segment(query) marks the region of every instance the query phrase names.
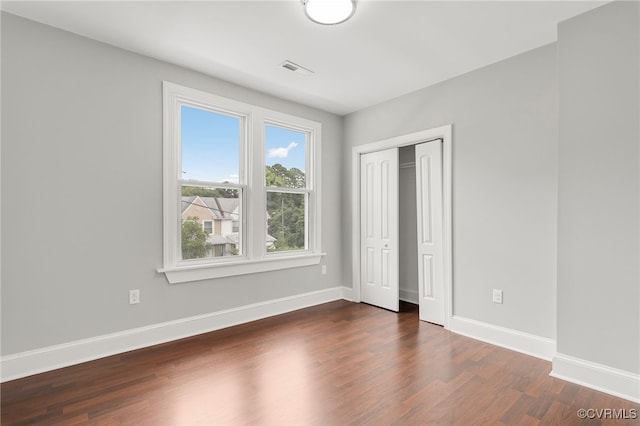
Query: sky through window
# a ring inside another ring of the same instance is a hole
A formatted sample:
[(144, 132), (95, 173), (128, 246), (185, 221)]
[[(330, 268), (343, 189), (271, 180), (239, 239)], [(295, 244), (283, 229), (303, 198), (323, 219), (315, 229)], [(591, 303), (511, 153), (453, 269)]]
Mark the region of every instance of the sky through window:
[[(238, 183), (240, 172), (240, 157), (241, 119), (237, 117), (189, 106), (183, 104), (181, 112), (182, 179), (212, 182), (225, 182)], [(306, 173), (306, 161), (307, 137), (305, 133), (273, 125), (265, 125), (265, 162), (269, 167), (279, 163), (288, 169), (297, 168)]]

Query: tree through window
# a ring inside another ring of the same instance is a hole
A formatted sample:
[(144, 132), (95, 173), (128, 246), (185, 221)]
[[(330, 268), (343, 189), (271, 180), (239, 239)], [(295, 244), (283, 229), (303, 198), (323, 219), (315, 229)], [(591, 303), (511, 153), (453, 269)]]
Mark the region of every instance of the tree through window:
[[(243, 187), (241, 183), (240, 163), (240, 151), (243, 135), (243, 118), (189, 105), (181, 105), (181, 219), (183, 224), (181, 229), (182, 259), (187, 260), (237, 255), (242, 253), (241, 238), (242, 207), (241, 203)], [(203, 231), (195, 234), (192, 230), (195, 225)]]
[(180, 282), (318, 264), (322, 255), (320, 240), (319, 148), (321, 127), (320, 123), (251, 105), (164, 81), (163, 219), (164, 269), (170, 282)]
[(279, 126), (269, 124), (265, 125), (265, 180), (268, 218), (268, 234), (274, 238), (274, 244), (269, 247), (269, 251), (278, 252), (297, 250), (303, 250), (307, 248), (307, 208), (310, 191), (308, 187), (306, 175), (307, 165), (307, 145), (308, 133)]

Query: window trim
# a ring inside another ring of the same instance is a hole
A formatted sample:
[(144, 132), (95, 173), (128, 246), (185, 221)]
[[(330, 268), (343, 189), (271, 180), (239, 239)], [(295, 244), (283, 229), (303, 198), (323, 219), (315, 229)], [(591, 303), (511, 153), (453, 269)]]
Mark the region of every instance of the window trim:
[[(325, 254), (321, 252), (321, 196), (320, 155), (321, 123), (247, 104), (169, 82), (163, 81), (163, 267), (158, 269), (158, 273), (164, 273), (171, 284), (285, 269), (318, 264)], [(240, 147), (241, 162), (240, 167), (244, 212), (239, 225), (242, 230), (244, 253), (239, 256), (229, 256), (213, 259), (183, 260), (178, 258), (180, 245), (178, 227), (181, 222), (179, 199), (181, 195), (181, 144), (180, 107), (184, 104), (243, 118), (245, 136)], [(264, 142), (266, 125), (276, 125), (309, 133), (307, 152), (307, 187), (304, 191), (309, 194), (309, 205), (307, 209), (308, 249), (288, 252), (268, 253), (266, 249), (266, 187), (264, 178), (265, 156)]]

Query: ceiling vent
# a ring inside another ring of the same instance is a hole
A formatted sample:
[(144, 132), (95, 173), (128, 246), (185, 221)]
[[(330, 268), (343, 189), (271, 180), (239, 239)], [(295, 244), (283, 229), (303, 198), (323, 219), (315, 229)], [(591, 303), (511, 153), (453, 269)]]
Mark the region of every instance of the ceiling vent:
[(282, 63), (279, 65), (283, 68), (300, 74), (303, 75), (309, 76), (314, 74), (314, 72), (306, 68), (292, 62), (288, 60), (287, 60)]

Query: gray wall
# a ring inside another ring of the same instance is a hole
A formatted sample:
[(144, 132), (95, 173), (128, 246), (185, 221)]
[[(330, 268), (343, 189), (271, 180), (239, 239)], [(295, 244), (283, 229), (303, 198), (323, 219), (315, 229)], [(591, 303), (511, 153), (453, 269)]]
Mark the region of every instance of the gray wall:
[[(460, 316), (549, 338), (555, 338), (557, 178), (557, 69), (555, 45), (549, 45), (347, 116), (345, 117), (344, 176), (351, 176), (351, 147), (451, 123), (453, 127), (453, 182), (454, 314)], [(350, 188), (346, 186), (343, 198), (343, 216), (346, 220), (343, 239), (343, 253), (350, 253), (351, 217)], [(492, 288), (504, 290), (504, 305), (492, 304)], [(345, 260), (344, 283), (351, 283), (351, 265)]]
[(559, 83), (560, 93), (558, 264), (558, 302), (557, 347), (559, 353), (603, 364), (640, 374), (640, 252), (639, 248), (640, 228), (640, 145), (640, 84), (640, 62), (639, 4), (635, 2), (615, 2), (565, 22), (559, 26)]
[[(324, 164), (340, 164), (343, 118), (276, 98), (4, 13), (2, 23), (2, 351), (4, 355), (292, 295), (341, 285), (341, 218), (339, 212), (341, 177), (337, 169), (323, 175), (323, 246), (328, 274), (321, 277), (319, 266), (207, 281), (171, 285), (155, 270), (162, 266), (162, 83), (163, 79), (223, 96), (323, 122), (322, 160)], [(142, 304), (128, 306), (128, 289), (140, 288)]]
[[(454, 311), (456, 315), (556, 339), (556, 293), (558, 352), (637, 373), (640, 369), (640, 272), (640, 209), (638, 3), (615, 2), (559, 25), (559, 43), (546, 46), (347, 116), (341, 118), (2, 13), (2, 355), (196, 315), (305, 292), (351, 283), (351, 186), (343, 184), (351, 175), (351, 147), (450, 123), (454, 125), (453, 157), (454, 247)], [(155, 270), (162, 265), (161, 80), (168, 80), (228, 97), (323, 122), (323, 164), (342, 164), (342, 173), (323, 173), (323, 248), (327, 253), (328, 276), (313, 267), (170, 286)], [(129, 288), (141, 288), (142, 303), (133, 307), (126, 303)], [(504, 289), (504, 305), (491, 304), (491, 288)]]

